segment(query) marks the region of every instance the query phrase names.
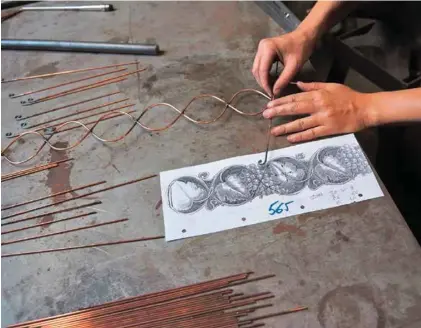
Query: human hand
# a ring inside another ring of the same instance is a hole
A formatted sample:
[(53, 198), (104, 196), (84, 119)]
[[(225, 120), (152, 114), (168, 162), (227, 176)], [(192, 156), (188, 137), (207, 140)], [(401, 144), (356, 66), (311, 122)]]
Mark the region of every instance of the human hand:
[(368, 105), (370, 94), (364, 94), (357, 92), (346, 86), (340, 84), (330, 83), (308, 83), (298, 82), (297, 85), (303, 92), (283, 97), (269, 102), (267, 108), (263, 113), (264, 117), (270, 119), (278, 116), (297, 115), (303, 115), (308, 114), (310, 115), (285, 124), (272, 128), (271, 133), (276, 136), (290, 134), (287, 139), (291, 142), (299, 142), (306, 141), (329, 135), (355, 132), (363, 129), (371, 125), (372, 120), (369, 116)]
[[(281, 36), (263, 39), (260, 41), (253, 65), (252, 72), (256, 80), (266, 93), (272, 96), (273, 94), (278, 95), (283, 88), (290, 82), (308, 59), (312, 52), (316, 41), (316, 37), (298, 29), (294, 31)], [(281, 74), (275, 84), (272, 91), (269, 82), (269, 74), (272, 65), (276, 60), (280, 60), (283, 64), (284, 68)]]

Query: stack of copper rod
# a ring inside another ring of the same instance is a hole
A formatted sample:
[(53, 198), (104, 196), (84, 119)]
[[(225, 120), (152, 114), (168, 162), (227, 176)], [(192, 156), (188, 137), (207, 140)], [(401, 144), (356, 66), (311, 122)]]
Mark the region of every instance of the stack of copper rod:
[(72, 160), (72, 158), (68, 159), (67, 159), (38, 166), (36, 166), (31, 168), (18, 171), (2, 175), (1, 178), (1, 182), (6, 181), (14, 179), (32, 174), (36, 173), (53, 168), (57, 167), (61, 163)]
[(40, 328), (44, 327), (55, 328), (88, 328), (92, 327), (99, 328), (128, 328), (132, 327), (143, 328), (237, 328), (252, 328), (264, 326), (261, 320), (271, 317), (306, 310), (308, 307), (300, 307), (285, 311), (249, 318), (248, 315), (259, 309), (272, 306), (270, 303), (262, 304), (256, 303), (274, 297), (269, 291), (250, 295), (245, 295), (234, 291), (231, 287), (258, 280), (269, 278), (275, 275), (270, 275), (249, 279), (250, 272), (243, 273), (191, 285), (134, 297), (127, 298), (95, 306), (69, 313), (21, 323), (9, 326), (9, 328)]

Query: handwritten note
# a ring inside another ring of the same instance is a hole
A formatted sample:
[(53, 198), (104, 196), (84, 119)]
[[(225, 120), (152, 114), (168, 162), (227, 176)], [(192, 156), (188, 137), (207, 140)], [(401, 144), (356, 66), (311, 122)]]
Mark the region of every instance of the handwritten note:
[(166, 237), (167, 241), (210, 233), (287, 217), (383, 196), (382, 192), (360, 146), (353, 134), (307, 143), (271, 151), (266, 165), (259, 165), (258, 161), (263, 158), (264, 153), (231, 158), (206, 164), (164, 172), (160, 174)]

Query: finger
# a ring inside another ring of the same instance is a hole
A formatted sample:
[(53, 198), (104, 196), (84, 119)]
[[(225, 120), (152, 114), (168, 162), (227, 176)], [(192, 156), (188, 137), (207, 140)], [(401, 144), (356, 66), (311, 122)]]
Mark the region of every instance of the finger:
[(271, 133), (276, 136), (287, 134), (299, 131), (303, 131), (314, 127), (318, 125), (318, 123), (315, 117), (313, 116), (308, 116), (310, 117), (301, 118), (285, 124), (275, 127), (271, 129)]
[(314, 100), (314, 95), (315, 97), (316, 92), (310, 91), (312, 92), (306, 92), (293, 94), (276, 99), (269, 102), (268, 101), (267, 107), (270, 108), (293, 102), (308, 101)]
[(312, 140), (325, 136), (333, 134), (327, 127), (323, 126), (318, 126), (313, 128), (312, 128), (302, 132), (293, 134), (287, 137), (287, 140), (292, 143), (301, 142)]
[(284, 65), (285, 65), (283, 70), (280, 76), (277, 81), (276, 81), (273, 89), (273, 93), (277, 96), (284, 87), (291, 81), (297, 72), (299, 67), (295, 64), (290, 60), (291, 61), (285, 61)]
[(259, 76), (262, 88), (263, 88), (268, 95), (272, 97), (272, 91), (269, 82), (269, 76), (272, 65), (274, 60), (273, 56), (271, 56), (263, 55), (260, 60), (259, 67)]
[(311, 101), (304, 101), (300, 102), (292, 102), (278, 106), (266, 109), (263, 113), (263, 117), (268, 118), (272, 118), (276, 116), (297, 115), (310, 114), (316, 111), (315, 104)]
[(259, 68), (260, 56), (261, 56), (259, 51), (258, 51), (255, 57), (252, 70), (253, 75), (255, 78), (258, 84), (261, 86), (261, 84), (259, 78), (258, 72)]
[(303, 91), (311, 91), (323, 89), (327, 88), (330, 84), (331, 83), (313, 82), (308, 83), (302, 82), (297, 82), (297, 86)]

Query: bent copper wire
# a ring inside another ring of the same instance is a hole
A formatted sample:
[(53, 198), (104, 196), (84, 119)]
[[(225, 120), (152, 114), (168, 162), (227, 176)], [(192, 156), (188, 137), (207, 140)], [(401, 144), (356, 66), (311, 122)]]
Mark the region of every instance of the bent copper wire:
[[(33, 132), (38, 133), (39, 131), (43, 131), (44, 135), (50, 135), (46, 138), (45, 136), (43, 137), (49, 140), (52, 136), (51, 134), (55, 134), (77, 128), (82, 127), (79, 125), (75, 126), (65, 129), (61, 129), (58, 131), (56, 131), (56, 127), (61, 126), (64, 124), (76, 123), (80, 124), (80, 120), (100, 115), (105, 115), (103, 114), (111, 113), (110, 117), (106, 117), (100, 121), (106, 121), (114, 117), (124, 115), (120, 113), (131, 113), (135, 110), (124, 112), (118, 110), (123, 109), (129, 107), (134, 106), (134, 104), (129, 104), (123, 106), (112, 109), (109, 109), (104, 111), (83, 116), (75, 118), (74, 121), (68, 121), (51, 125), (41, 127), (29, 132)], [(24, 131), (23, 133), (9, 137), (10, 138), (15, 138), (22, 135), (27, 134)], [(26, 160), (22, 162), (9, 162), (12, 164), (21, 164), (28, 161)], [(84, 125), (88, 125), (88, 123), (83, 123)], [(93, 122), (95, 123), (98, 121), (96, 120)], [(41, 137), (43, 135), (40, 133)], [(32, 157), (28, 160), (32, 159)]]
[(116, 91), (116, 92), (109, 93), (96, 97), (81, 101), (73, 103), (58, 107), (48, 110), (23, 117), (20, 115), (15, 116), (16, 121), (20, 121), (39, 116), (56, 111), (67, 108), (77, 105), (82, 104), (99, 99), (111, 96), (116, 94), (120, 94), (121, 92), (120, 91)]
[[(47, 134), (56, 134), (79, 128), (84, 127), (82, 126), (79, 125), (71, 127), (64, 129), (59, 130), (61, 131), (55, 131), (55, 129), (53, 126), (51, 130), (45, 129), (44, 128), (44, 133)], [(115, 115), (102, 119), (101, 122), (104, 121), (118, 117), (120, 117), (124, 115), (123, 113), (117, 112)], [(98, 121), (96, 120), (93, 121), (85, 122), (84, 121), (84, 125), (87, 126), (95, 124)], [(126, 112), (124, 112), (130, 114), (135, 112), (135, 110), (131, 110)]]
[[(51, 148), (55, 150), (66, 150), (71, 149), (77, 146), (90, 135), (102, 142), (116, 142), (125, 138), (134, 128), (137, 125), (149, 132), (158, 132), (166, 130), (171, 127), (182, 117), (195, 124), (202, 125), (212, 124), (221, 118), (227, 110), (229, 108), (241, 115), (246, 116), (255, 116), (260, 115), (263, 111), (263, 109), (257, 112), (249, 113), (242, 111), (230, 104), (239, 96), (244, 93), (254, 93), (269, 100), (272, 99), (262, 92), (254, 89), (242, 89), (235, 93), (228, 102), (214, 95), (208, 94), (203, 94), (195, 97), (181, 110), (170, 104), (166, 103), (158, 103), (147, 106), (140, 114), (137, 118), (134, 117), (126, 112), (116, 111), (132, 120), (133, 124), (127, 131), (120, 136), (113, 139), (104, 139), (94, 133), (95, 127), (103, 120), (114, 114), (112, 113), (106, 114), (98, 118), (97, 122), (89, 129), (84, 123), (77, 121), (69, 121), (58, 125), (55, 132), (58, 132), (67, 125), (72, 124), (76, 124), (86, 129), (86, 133), (79, 140), (67, 147), (63, 148), (57, 147), (50, 143), (48, 138), (36, 131), (30, 131), (22, 133), (9, 143), (2, 152), (3, 157), (12, 164), (24, 163), (30, 160), (39, 154), (39, 153), (46, 144)], [(225, 105), (216, 118), (208, 120), (196, 120), (189, 116), (185, 113), (189, 106), (195, 101), (202, 98), (211, 98)], [(44, 143), (35, 152), (35, 153), (26, 159), (21, 161), (14, 161), (4, 154), (10, 149), (16, 142), (25, 136), (30, 134), (35, 135), (44, 139)], [(140, 120), (147, 112), (158, 106), (164, 106), (169, 108), (178, 113), (174, 120), (162, 127), (154, 128), (141, 123)]]
[(58, 72), (45, 74), (30, 76), (18, 78), (6, 80), (2, 80), (1, 83), (7, 83), (26, 80), (56, 76), (69, 74), (83, 72), (91, 71), (95, 70), (111, 68), (125, 66), (134, 64), (136, 65), (139, 63), (136, 61), (133, 62), (123, 63), (112, 65), (103, 66), (86, 68), (80, 69), (71, 70)]
[(37, 93), (46, 91), (61, 87), (72, 84), (103, 76), (120, 72), (127, 70), (127, 68), (122, 68), (124, 69), (120, 69), (91, 76), (67, 82), (62, 83), (48, 87), (36, 90), (29, 91), (19, 94), (12, 94), (14, 93), (9, 94), (9, 97), (13, 99), (18, 98), (24, 96), (31, 95)]
[(105, 180), (93, 183), (84, 185), (74, 188), (51, 194), (35, 199), (30, 200), (15, 204), (3, 207), (0, 209), (3, 211), (30, 204), (39, 201), (54, 197), (68, 193), (72, 193), (76, 191), (80, 190), (99, 185), (106, 183), (106, 181)]
[(97, 214), (96, 210), (91, 212), (85, 213), (73, 216), (66, 218), (56, 220), (48, 222), (45, 222), (33, 225), (27, 226), (20, 228), (10, 230), (2, 231), (1, 234), (2, 235), (16, 232), (34, 228), (46, 225), (49, 225), (65, 221), (67, 221), (83, 217), (87, 217), (94, 214)]
[(104, 222), (85, 226), (71, 229), (63, 230), (56, 232), (40, 235), (36, 235), (23, 238), (6, 241), (2, 241), (1, 244), (3, 246), (18, 243), (32, 240), (36, 239), (40, 239), (57, 235), (83, 230), (94, 228), (107, 225), (128, 221), (128, 218), (123, 218), (125, 219), (121, 219)]
[(164, 236), (155, 236), (151, 237), (146, 237), (134, 239), (123, 240), (108, 242), (100, 243), (69, 247), (42, 250), (25, 252), (19, 253), (12, 253), (6, 254), (2, 253), (1, 257), (4, 258), (8, 257), (12, 257), (28, 255), (48, 253), (54, 252), (65, 251), (80, 249), (98, 247), (116, 245), (127, 243), (139, 242), (143, 241), (147, 241), (166, 238)]
[[(42, 122), (37, 123), (29, 126), (21, 126), (25, 129), (30, 129), (49, 124), (49, 123), (61, 120), (65, 118), (88, 112), (101, 108), (124, 102), (130, 100), (130, 98), (126, 98), (112, 102), (108, 102), (100, 105), (85, 109), (77, 111), (58, 117)], [(132, 107), (135, 104), (131, 104)]]
[(103, 203), (100, 201), (95, 201), (93, 202), (81, 205), (63, 209), (51, 212), (41, 214), (17, 220), (4, 223), (1, 223), (1, 226), (4, 226), (18, 223), (27, 221), (46, 216), (48, 216), (56, 214), (75, 210), (83, 208), (98, 205)]
[(26, 105), (30, 105), (39, 103), (47, 101), (65, 96), (77, 93), (101, 86), (122, 81), (126, 77), (146, 70), (148, 68), (142, 68), (137, 70), (106, 79), (74, 88), (63, 91), (58, 93), (33, 100), (28, 102)]
[(53, 206), (56, 206), (60, 204), (78, 199), (96, 194), (102, 192), (109, 191), (109, 190), (128, 185), (143, 181), (149, 179), (153, 178), (158, 176), (155, 174), (128, 181), (118, 184), (104, 188), (96, 190), (83, 194), (75, 196), (74, 197), (62, 200), (45, 205), (35, 208), (15, 213), (1, 218), (1, 220), (9, 219), (10, 218), (21, 215), (29, 213), (35, 211)]

